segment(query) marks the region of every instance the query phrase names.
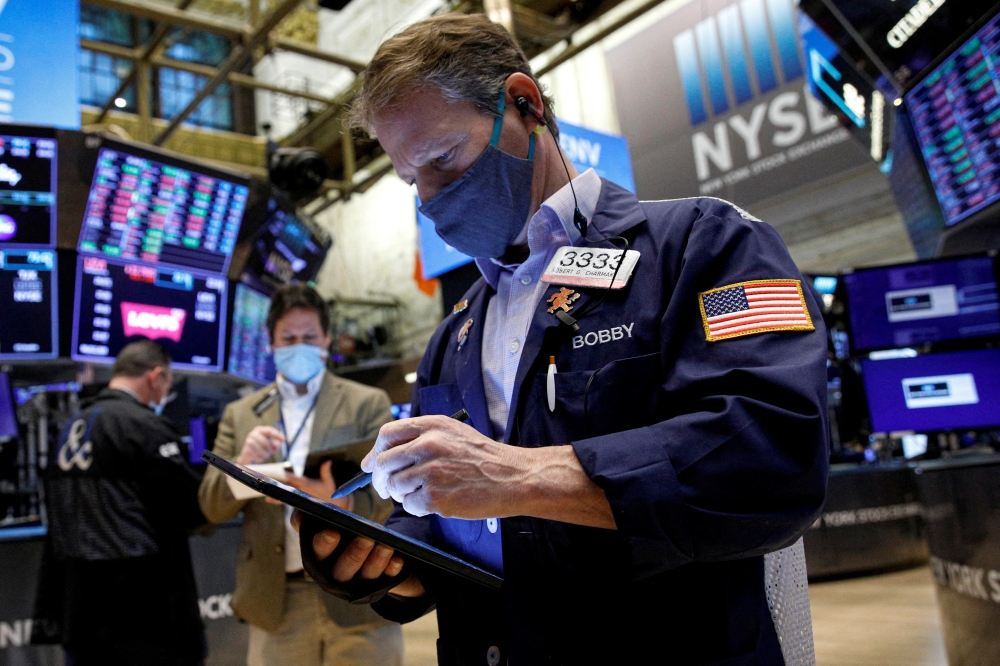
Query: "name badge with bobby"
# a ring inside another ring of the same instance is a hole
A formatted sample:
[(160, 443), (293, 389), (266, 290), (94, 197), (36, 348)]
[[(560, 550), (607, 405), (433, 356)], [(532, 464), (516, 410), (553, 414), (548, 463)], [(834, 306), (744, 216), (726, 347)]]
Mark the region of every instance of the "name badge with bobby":
[[(633, 250), (626, 251), (617, 249), (593, 248), (583, 248), (571, 246), (564, 246), (558, 249), (541, 278), (546, 283), (581, 287), (621, 289), (626, 286), (640, 257), (640, 252)], [(610, 284), (614, 276), (614, 285)]]

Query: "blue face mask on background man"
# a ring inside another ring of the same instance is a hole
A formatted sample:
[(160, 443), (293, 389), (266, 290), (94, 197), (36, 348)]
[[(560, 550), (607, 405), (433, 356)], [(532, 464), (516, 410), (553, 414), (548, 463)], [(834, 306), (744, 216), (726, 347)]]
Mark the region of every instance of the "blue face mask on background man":
[(500, 116), (496, 117), (490, 143), (474, 164), (458, 179), (419, 207), (420, 212), (434, 223), (436, 232), (447, 244), (472, 257), (489, 258), (502, 256), (509, 245), (514, 242), (526, 223), (529, 209), (534, 166), (534, 132), (529, 136), (529, 151), (527, 159), (517, 158), (498, 149), (505, 105), (505, 91), (501, 91), (499, 102)]
[(302, 343), (279, 347), (273, 350), (276, 369), (289, 381), (295, 384), (304, 384), (326, 368), (324, 350), (318, 346)]

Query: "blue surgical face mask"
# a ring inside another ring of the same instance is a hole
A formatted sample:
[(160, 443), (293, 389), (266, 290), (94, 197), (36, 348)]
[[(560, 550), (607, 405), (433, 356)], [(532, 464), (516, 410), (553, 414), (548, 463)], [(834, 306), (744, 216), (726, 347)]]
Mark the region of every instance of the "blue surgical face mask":
[(500, 115), (495, 120), (491, 141), (477, 161), (458, 179), (420, 206), (419, 211), (434, 223), (437, 234), (449, 245), (472, 257), (489, 258), (501, 256), (524, 228), (529, 212), (534, 165), (534, 132), (529, 136), (529, 153), (527, 159), (518, 158), (497, 149), (502, 127), (506, 92), (501, 90), (499, 102)]
[(274, 348), (274, 360), (277, 371), (283, 375), (287, 380), (295, 384), (305, 384), (325, 368), (324, 350), (318, 346), (302, 343)]

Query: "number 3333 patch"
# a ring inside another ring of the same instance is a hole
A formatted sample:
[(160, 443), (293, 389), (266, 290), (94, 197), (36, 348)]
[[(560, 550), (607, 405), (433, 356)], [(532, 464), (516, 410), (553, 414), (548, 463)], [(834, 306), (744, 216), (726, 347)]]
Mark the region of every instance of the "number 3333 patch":
[(815, 327), (807, 308), (799, 280), (775, 279), (749, 281), (724, 286), (699, 293), (698, 297), (700, 310), (707, 341), (711, 342), (758, 333), (781, 331), (814, 331)]

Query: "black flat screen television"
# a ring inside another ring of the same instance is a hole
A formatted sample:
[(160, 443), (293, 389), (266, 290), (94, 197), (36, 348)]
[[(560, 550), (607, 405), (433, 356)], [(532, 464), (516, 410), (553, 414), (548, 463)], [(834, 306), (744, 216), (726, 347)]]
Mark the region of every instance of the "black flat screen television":
[(218, 372), (222, 370), (228, 283), (222, 276), (141, 264), (115, 261), (99, 257), (80, 255), (77, 263), (75, 304), (71, 354), (73, 360), (110, 363), (125, 345), (140, 338), (147, 338), (162, 345), (170, 354), (175, 368)]
[(332, 244), (332, 240), (312, 223), (301, 218), (295, 213), (272, 200), (269, 206), (271, 211), (268, 219), (260, 228), (254, 237), (252, 253), (247, 267), (257, 275), (278, 283), (308, 282), (315, 279)]
[(246, 207), (249, 193), (249, 179), (165, 154), (105, 139), (99, 151), (78, 244), (78, 252), (123, 260), (165, 265), (222, 274), (227, 271)]
[(985, 24), (937, 66), (904, 96), (915, 133), (947, 225), (954, 225), (1000, 200), (1000, 65), (996, 62), (1000, 47), (1000, 13)]
[(900, 348), (954, 340), (965, 340), (1000, 335), (1000, 308), (994, 258), (983, 255), (857, 270), (844, 275), (854, 351), (865, 352), (880, 349)]
[(58, 145), (54, 129), (50, 128), (0, 124), (0, 244), (8, 243), (23, 246), (54, 247), (56, 236), (57, 173)]
[(58, 286), (56, 252), (50, 249), (17, 248), (8, 246), (0, 246), (0, 360), (21, 360), (50, 359), (58, 356)]

